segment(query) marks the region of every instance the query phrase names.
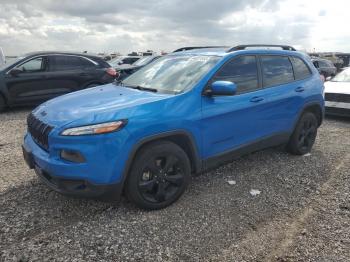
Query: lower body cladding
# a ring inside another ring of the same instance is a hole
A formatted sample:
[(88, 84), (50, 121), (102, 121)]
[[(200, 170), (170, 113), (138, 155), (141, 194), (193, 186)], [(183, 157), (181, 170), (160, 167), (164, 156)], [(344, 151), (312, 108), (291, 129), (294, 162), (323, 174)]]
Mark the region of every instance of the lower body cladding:
[[(35, 171), (39, 178), (48, 186), (55, 191), (66, 195), (84, 197), (90, 197), (113, 201), (118, 200), (122, 192), (123, 184), (123, 173), (125, 164), (127, 160), (127, 152), (121, 143), (120, 139), (116, 138), (116, 134), (111, 134), (102, 136), (86, 137), (67, 137), (58, 138), (63, 143), (52, 143), (48, 151), (41, 148), (28, 133), (25, 137), (22, 148), (24, 158), (28, 166)], [(72, 157), (70, 162), (67, 158)], [(63, 153), (68, 152), (69, 154)]]

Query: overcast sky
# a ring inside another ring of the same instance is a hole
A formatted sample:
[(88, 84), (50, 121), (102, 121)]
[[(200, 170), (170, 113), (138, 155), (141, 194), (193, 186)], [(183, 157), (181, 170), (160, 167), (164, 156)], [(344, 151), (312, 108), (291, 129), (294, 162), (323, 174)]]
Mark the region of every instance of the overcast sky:
[(337, 51), (350, 52), (350, 31), (348, 27), (350, 11), (350, 1), (346, 0), (204, 0), (80, 0), (25, 0), (0, 0), (0, 46), (7, 55), (15, 55), (31, 51), (48, 50), (59, 50), (99, 52), (111, 52), (118, 51), (122, 53), (133, 51), (142, 51), (148, 49), (170, 51), (179, 47), (195, 45), (231, 45), (253, 43), (280, 43), (293, 45), (300, 49), (322, 51)]

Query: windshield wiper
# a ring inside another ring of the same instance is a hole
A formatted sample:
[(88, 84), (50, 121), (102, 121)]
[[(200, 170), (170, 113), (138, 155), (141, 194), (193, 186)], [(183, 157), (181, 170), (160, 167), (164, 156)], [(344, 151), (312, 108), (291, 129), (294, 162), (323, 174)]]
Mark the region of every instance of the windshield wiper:
[(153, 88), (144, 87), (137, 85), (138, 86), (127, 85), (122, 82), (124, 81), (115, 81), (115, 84), (121, 86), (125, 87), (130, 88), (141, 90), (143, 91), (158, 92), (158, 90)]
[(141, 90), (143, 91), (158, 92), (158, 90), (153, 88), (144, 87), (137, 85), (139, 86), (135, 86), (125, 85), (123, 86), (129, 87), (135, 89)]

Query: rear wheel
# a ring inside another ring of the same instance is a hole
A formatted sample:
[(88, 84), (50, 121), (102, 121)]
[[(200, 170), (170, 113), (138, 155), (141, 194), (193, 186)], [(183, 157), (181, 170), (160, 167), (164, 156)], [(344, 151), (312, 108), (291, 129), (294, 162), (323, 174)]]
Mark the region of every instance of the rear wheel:
[(4, 110), (6, 107), (6, 103), (4, 98), (0, 93), (0, 112), (4, 111)]
[(189, 182), (191, 171), (190, 162), (185, 152), (180, 147), (173, 143), (166, 141), (160, 141), (149, 145), (144, 148), (137, 154), (128, 177), (125, 188), (128, 199), (140, 208), (153, 210), (163, 208), (175, 202), (184, 192)]
[(299, 155), (303, 155), (311, 151), (311, 149), (315, 141), (317, 134), (318, 123), (317, 118), (313, 113), (309, 112), (305, 112), (301, 117), (291, 137), (287, 147), (288, 151), (294, 154)]

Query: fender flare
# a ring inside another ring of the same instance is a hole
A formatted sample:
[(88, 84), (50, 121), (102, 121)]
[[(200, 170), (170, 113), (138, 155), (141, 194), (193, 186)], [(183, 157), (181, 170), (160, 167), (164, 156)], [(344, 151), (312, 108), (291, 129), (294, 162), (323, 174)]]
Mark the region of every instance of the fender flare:
[(318, 106), (320, 108), (321, 112), (320, 119), (320, 124), (318, 125), (321, 125), (323, 121), (325, 115), (325, 111), (324, 106), (321, 105), (320, 102), (313, 101), (305, 104), (304, 105), (300, 111), (299, 110), (298, 115), (293, 125), (292, 133), (293, 133), (295, 129), (298, 122), (302, 115), (307, 109), (308, 108), (312, 106)]
[(202, 170), (202, 162), (200, 158), (196, 141), (193, 136), (189, 131), (185, 130), (174, 130), (172, 131), (163, 132), (158, 134), (148, 136), (143, 138), (135, 144), (132, 148), (130, 152), (122, 173), (122, 177), (120, 182), (122, 188), (124, 188), (124, 184), (126, 180), (131, 167), (133, 161), (139, 149), (147, 143), (176, 136), (180, 135), (188, 138), (190, 142), (190, 146), (194, 160), (194, 170), (196, 174)]

